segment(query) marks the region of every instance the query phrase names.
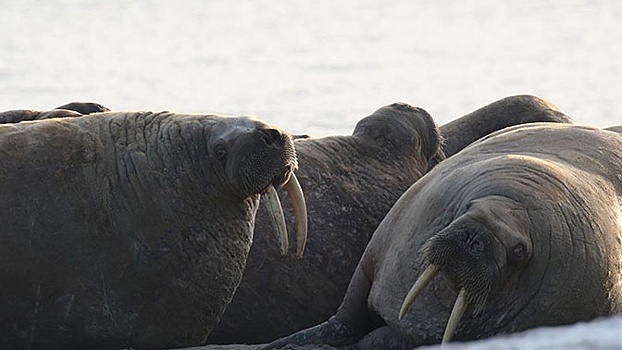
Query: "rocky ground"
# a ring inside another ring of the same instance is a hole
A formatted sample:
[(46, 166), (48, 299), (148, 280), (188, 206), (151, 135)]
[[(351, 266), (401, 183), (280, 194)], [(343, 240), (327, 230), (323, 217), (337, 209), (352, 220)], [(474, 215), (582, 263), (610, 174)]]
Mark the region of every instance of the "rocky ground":
[[(619, 334), (622, 330), (622, 315), (601, 319), (590, 322), (561, 327), (544, 327), (510, 335), (506, 335), (478, 341), (459, 343), (451, 343), (442, 347), (442, 350), (553, 350), (605, 350), (622, 349), (622, 338)], [(189, 348), (182, 350), (259, 350), (259, 345), (251, 345), (237, 344), (235, 345), (211, 345)], [(328, 346), (287, 346), (280, 350), (336, 350), (335, 348)], [(440, 346), (428, 346), (419, 349), (431, 350), (440, 349)]]

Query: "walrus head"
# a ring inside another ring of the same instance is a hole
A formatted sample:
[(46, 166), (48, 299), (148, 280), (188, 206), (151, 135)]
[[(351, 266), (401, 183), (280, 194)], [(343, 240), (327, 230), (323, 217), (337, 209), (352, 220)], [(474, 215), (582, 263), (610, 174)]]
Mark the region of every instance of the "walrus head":
[(441, 273), (449, 283), (458, 293), (443, 339), (443, 343), (448, 342), (452, 336), (464, 312), (470, 309), (476, 315), (484, 309), (487, 300), (495, 295), (508, 279), (527, 264), (532, 254), (532, 245), (529, 235), (529, 220), (526, 210), (517, 202), (506, 197), (490, 196), (471, 201), (463, 214), (454, 219), (447, 227), (428, 239), (421, 249), (421, 256), (428, 266), (414, 284), (403, 302), (399, 317), (403, 317), (410, 305), (437, 273)]
[(209, 143), (210, 154), (223, 169), (224, 176), (230, 190), (242, 199), (255, 194), (260, 194), (264, 200), (268, 202), (269, 212), (283, 251), (287, 251), (288, 243), (287, 232), (281, 206), (275, 190), (283, 186), (290, 198), (296, 220), (297, 230), (298, 256), (302, 256), (306, 242), (307, 228), (306, 207), (302, 190), (294, 173), (298, 166), (292, 135), (277, 128), (252, 118), (243, 117), (237, 119), (232, 128), (231, 122), (214, 125), (215, 134), (219, 135), (217, 139)]
[(412, 106), (405, 103), (395, 103), (380, 108), (371, 115), (359, 121), (356, 126), (353, 135), (371, 140), (382, 145), (391, 152), (390, 157), (395, 158), (399, 155), (409, 155), (420, 172), (424, 174), (445, 158), (441, 145), (443, 140), (438, 127), (428, 112), (421, 108)]
[(58, 110), (68, 110), (75, 111), (83, 115), (86, 115), (94, 113), (105, 112), (110, 111), (110, 109), (98, 103), (92, 102), (71, 102), (55, 108), (53, 109)]

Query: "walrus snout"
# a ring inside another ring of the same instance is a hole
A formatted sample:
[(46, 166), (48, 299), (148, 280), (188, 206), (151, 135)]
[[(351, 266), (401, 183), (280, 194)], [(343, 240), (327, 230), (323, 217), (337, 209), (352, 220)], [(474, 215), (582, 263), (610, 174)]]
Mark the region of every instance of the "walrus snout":
[[(297, 250), (297, 256), (301, 258), (306, 244), (307, 232), (307, 222), (306, 205), (302, 189), (294, 173), (298, 168), (298, 161), (292, 135), (278, 128), (249, 117), (237, 118), (236, 127), (227, 129), (221, 134), (220, 138), (213, 141), (214, 154), (218, 161), (226, 167), (232, 190), (244, 197), (256, 194), (260, 195), (263, 203), (267, 206), (269, 218), (278, 240), (283, 254), (287, 252), (289, 244), (283, 211), (276, 189), (282, 188), (286, 190), (293, 210), (296, 224)], [(220, 148), (225, 151), (219, 153)]]
[(482, 311), (492, 286), (498, 284), (500, 274), (499, 267), (505, 264), (498, 262), (506, 259), (501, 245), (490, 233), (486, 227), (467, 218), (461, 218), (435, 236), (429, 239), (422, 248), (422, 256), (429, 264), (439, 266), (440, 270), (447, 281), (454, 287), (456, 291), (465, 290), (469, 303), (475, 315)]
[(262, 140), (266, 149), (274, 149), (284, 153), (283, 165), (280, 171), (275, 174), (270, 184), (262, 193), (262, 197), (269, 209), (268, 213), (276, 234), (283, 255), (287, 254), (289, 246), (289, 241), (282, 208), (276, 190), (282, 187), (286, 191), (294, 212), (294, 216), (296, 225), (296, 258), (302, 257), (306, 245), (308, 224), (306, 204), (303, 192), (294, 171), (298, 169), (297, 157), (293, 143), (293, 136), (286, 132), (273, 128), (264, 128), (260, 130)]

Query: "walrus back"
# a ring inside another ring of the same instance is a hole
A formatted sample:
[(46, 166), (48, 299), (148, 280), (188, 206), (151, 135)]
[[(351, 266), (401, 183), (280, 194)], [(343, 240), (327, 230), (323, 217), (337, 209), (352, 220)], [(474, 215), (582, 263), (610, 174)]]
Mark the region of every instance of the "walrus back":
[[(188, 158), (201, 159), (200, 148), (176, 143), (182, 133), (185, 138), (194, 133), (203, 138), (201, 127), (213, 123), (209, 116), (175, 115), (168, 113), (109, 112), (90, 116), (0, 125), (0, 282), (0, 343), (16, 349), (34, 347), (40, 348), (77, 347), (100, 348), (188, 346), (200, 344), (218, 318), (238, 282), (250, 244), (252, 210), (240, 211), (232, 222), (212, 223), (210, 217), (217, 214), (218, 208), (208, 207), (209, 174), (202, 169), (203, 178), (192, 176), (196, 173)], [(208, 245), (210, 238), (205, 235), (216, 230), (249, 232), (232, 238), (238, 240), (224, 254), (241, 258), (220, 261)], [(204, 271), (224, 272), (217, 281)]]

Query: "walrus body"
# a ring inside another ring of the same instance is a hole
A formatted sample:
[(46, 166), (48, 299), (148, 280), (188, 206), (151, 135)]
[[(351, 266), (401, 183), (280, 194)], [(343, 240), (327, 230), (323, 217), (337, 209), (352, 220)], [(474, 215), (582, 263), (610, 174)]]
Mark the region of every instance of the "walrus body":
[[(231, 303), (207, 343), (248, 343), (268, 341), (321, 321), (333, 312), (340, 302), (352, 273), (374, 229), (402, 192), (425, 173), (427, 161), (440, 156), (438, 131), (431, 117), (424, 110), (404, 104), (394, 104), (381, 108), (359, 122), (355, 128), (352, 136), (335, 136), (295, 140), (299, 169), (296, 174), (303, 189), (307, 188), (305, 195), (309, 217), (309, 236), (304, 257), (300, 259), (284, 259), (276, 248), (277, 244), (263, 232), (270, 228), (261, 205), (257, 216), (255, 237), (243, 279)], [(291, 221), (291, 214), (285, 217)]]
[(109, 109), (97, 103), (89, 102), (71, 102), (53, 109), (44, 111), (36, 110), (23, 109), (0, 112), (0, 124), (15, 123), (26, 121), (40, 120), (53, 118), (78, 117), (94, 113), (110, 111)]
[(441, 163), (416, 183), (401, 197), (376, 230), (358, 265), (342, 303), (336, 314), (324, 323), (273, 342), (268, 348), (277, 348), (287, 344), (328, 344), (336, 346), (355, 344), (364, 349), (405, 349), (449, 339), (453, 333), (456, 340), (470, 340), (542, 326), (562, 325), (618, 313), (622, 308), (622, 209), (620, 201), (622, 193), (622, 137), (615, 133), (587, 127), (558, 124), (537, 123), (508, 129), (488, 136)]
[(56, 119), (0, 125), (0, 344), (11, 349), (90, 349), (179, 347), (201, 344), (219, 318), (240, 280), (251, 241), (259, 194), (272, 185), (278, 186), (287, 180), (297, 163), (291, 136), (259, 121), (245, 117), (227, 118), (219, 116), (140, 112), (110, 112), (84, 117)]
[[(433, 166), (445, 158), (439, 148), (439, 132), (428, 114), (421, 109), (396, 104), (382, 108), (360, 121), (351, 136), (336, 136), (296, 140), (295, 145), (298, 154), (300, 167), (297, 174), (303, 188), (314, 189), (305, 193), (309, 214), (309, 241), (304, 259), (293, 261), (284, 260), (278, 252), (271, 236), (263, 233), (269, 226), (260, 210), (256, 227), (256, 234), (242, 282), (219, 324), (208, 339), (208, 343), (257, 343), (266, 342), (323, 321), (335, 312), (342, 299), (359, 259), (375, 229), (401, 194), (427, 171), (426, 164)], [(443, 140), (440, 145), (451, 155), (484, 135), (511, 125), (536, 121), (569, 122), (569, 118), (551, 104), (535, 96), (519, 95), (502, 99), (440, 127)]]
[(556, 106), (551, 102), (532, 95), (516, 95), (507, 97), (491, 103), (459, 118), (442, 125), (440, 129), (444, 140), (442, 149), (446, 157), (450, 157), (478, 139), (501, 129), (516, 125), (539, 122), (573, 123), (572, 119), (566, 115)]

